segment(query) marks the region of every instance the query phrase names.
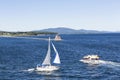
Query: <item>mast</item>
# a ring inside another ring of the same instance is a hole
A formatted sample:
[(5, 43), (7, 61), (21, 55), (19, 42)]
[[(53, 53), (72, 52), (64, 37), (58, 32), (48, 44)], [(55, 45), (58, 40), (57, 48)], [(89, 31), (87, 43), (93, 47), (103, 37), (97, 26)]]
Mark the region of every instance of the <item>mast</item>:
[(51, 60), (50, 53), (51, 55), (50, 44), (50, 38), (49, 36), (48, 46), (48, 50), (45, 58), (42, 64), (43, 65), (51, 65)]

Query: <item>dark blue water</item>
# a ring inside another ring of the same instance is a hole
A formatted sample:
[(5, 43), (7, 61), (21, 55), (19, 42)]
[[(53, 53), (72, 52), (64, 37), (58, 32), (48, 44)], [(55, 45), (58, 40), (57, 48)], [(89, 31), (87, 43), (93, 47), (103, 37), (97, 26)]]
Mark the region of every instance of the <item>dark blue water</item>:
[[(45, 56), (46, 55), (48, 42), (44, 40), (31, 39), (34, 37), (30, 37), (29, 39), (25, 38), (10, 38), (0, 37), (0, 80), (120, 80), (120, 34), (93, 34), (89, 35), (85, 34), (87, 35), (62, 35), (60, 36), (64, 39), (62, 41), (58, 42), (53, 41), (53, 42), (57, 49), (59, 53), (61, 60), (60, 70), (51, 72), (43, 72), (27, 71), (28, 69), (36, 67), (36, 65), (40, 63), (41, 64)], [(79, 61), (84, 56), (89, 54), (96, 54), (100, 56), (100, 59), (105, 61), (107, 65), (91, 65), (85, 64)], [(49, 36), (33, 36), (39, 38), (47, 37)], [(53, 52), (52, 57), (54, 57), (54, 53)], [(110, 61), (109, 62), (109, 63), (106, 62)]]

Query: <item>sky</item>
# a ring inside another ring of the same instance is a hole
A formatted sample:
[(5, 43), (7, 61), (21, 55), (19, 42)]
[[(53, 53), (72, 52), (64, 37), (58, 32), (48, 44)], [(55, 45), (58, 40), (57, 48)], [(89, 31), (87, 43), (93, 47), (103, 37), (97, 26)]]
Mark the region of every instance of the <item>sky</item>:
[(39, 30), (48, 28), (67, 27), (65, 28), (80, 29), (94, 30), (105, 31), (120, 31), (120, 0), (0, 0), (0, 31), (24, 31)]

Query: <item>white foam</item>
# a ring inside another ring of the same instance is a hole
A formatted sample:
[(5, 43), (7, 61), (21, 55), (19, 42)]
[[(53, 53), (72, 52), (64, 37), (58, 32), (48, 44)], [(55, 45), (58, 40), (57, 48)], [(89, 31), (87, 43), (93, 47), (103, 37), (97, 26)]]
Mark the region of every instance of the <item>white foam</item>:
[[(99, 60), (95, 62), (89, 62), (91, 61), (86, 62), (90, 65), (92, 65), (96, 64), (100, 66), (103, 66), (115, 69), (119, 70), (118, 69), (120, 70), (120, 63), (116, 62), (109, 61)], [(84, 63), (86, 63), (84, 61), (80, 60), (81, 61)]]
[(120, 63), (116, 62), (108, 61), (100, 60), (100, 64), (104, 66), (111, 67), (115, 68), (116, 67), (120, 68)]
[(27, 72), (31, 72), (35, 71), (35, 68), (31, 68), (26, 70), (21, 70)]
[(27, 70), (29, 71), (34, 71), (36, 69), (32, 68), (30, 69)]

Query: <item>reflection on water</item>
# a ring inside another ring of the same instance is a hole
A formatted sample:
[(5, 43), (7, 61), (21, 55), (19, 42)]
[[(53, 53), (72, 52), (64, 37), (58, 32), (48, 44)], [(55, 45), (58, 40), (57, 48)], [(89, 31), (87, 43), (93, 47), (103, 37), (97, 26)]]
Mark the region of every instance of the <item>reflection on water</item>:
[(37, 74), (42, 76), (42, 79), (45, 80), (62, 80), (61, 77), (61, 73), (58, 71), (47, 71), (49, 72), (45, 71), (40, 72), (42, 71), (36, 71)]

